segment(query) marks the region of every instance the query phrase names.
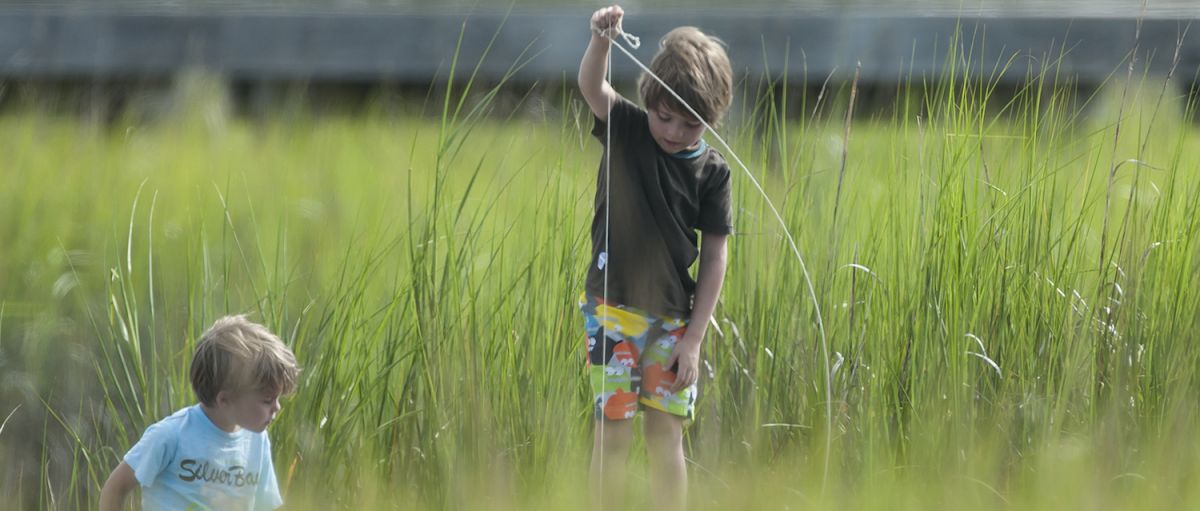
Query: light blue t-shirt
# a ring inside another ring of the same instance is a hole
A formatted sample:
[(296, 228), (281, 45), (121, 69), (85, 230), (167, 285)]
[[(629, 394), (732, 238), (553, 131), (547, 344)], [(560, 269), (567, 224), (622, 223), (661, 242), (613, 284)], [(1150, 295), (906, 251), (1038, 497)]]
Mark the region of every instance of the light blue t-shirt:
[(143, 490), (143, 510), (272, 510), (282, 505), (271, 457), (270, 444), (266, 431), (258, 433), (243, 429), (231, 434), (214, 425), (198, 404), (180, 410), (149, 427), (138, 442), (126, 453), (124, 460), (133, 470)]

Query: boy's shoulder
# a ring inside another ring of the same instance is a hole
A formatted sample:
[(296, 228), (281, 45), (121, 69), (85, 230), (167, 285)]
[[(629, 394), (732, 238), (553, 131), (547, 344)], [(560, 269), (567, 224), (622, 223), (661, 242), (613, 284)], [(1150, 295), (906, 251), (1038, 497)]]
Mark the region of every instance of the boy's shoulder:
[(701, 181), (710, 182), (714, 181), (717, 182), (727, 181), (731, 176), (732, 170), (728, 162), (720, 150), (707, 143), (703, 155), (697, 159)]
[(721, 151), (712, 145), (706, 143), (707, 147), (706, 162), (705, 160), (706, 165), (723, 168), (727, 173), (730, 169), (728, 162)]
[(191, 405), (180, 409), (168, 416), (163, 418), (152, 424), (147, 429), (147, 433), (151, 430), (157, 430), (160, 434), (167, 433), (177, 433), (182, 430), (189, 421), (193, 419), (193, 413), (204, 413), (199, 410), (199, 405)]
[(648, 111), (640, 105), (622, 95), (617, 94), (617, 100), (613, 103), (610, 115), (616, 115), (620, 117), (630, 117), (636, 120), (648, 118)]
[(189, 422), (193, 422), (195, 413), (204, 414), (199, 409), (199, 405), (193, 405), (178, 410), (170, 415), (159, 420), (146, 428), (138, 442), (139, 444), (162, 445), (170, 445), (176, 443), (188, 427)]
[(194, 407), (186, 407), (148, 426), (137, 441), (124, 455), (123, 459), (134, 471), (135, 477), (144, 486), (149, 486), (155, 482), (161, 469), (169, 464), (178, 451), (188, 417)]
[[(627, 137), (634, 137), (639, 140), (649, 133), (647, 124), (648, 112), (638, 104), (617, 93), (616, 99), (611, 106), (607, 123), (594, 116), (594, 120), (591, 135), (603, 142), (610, 136), (614, 139), (621, 139)], [(606, 124), (612, 124), (612, 131), (608, 132)]]

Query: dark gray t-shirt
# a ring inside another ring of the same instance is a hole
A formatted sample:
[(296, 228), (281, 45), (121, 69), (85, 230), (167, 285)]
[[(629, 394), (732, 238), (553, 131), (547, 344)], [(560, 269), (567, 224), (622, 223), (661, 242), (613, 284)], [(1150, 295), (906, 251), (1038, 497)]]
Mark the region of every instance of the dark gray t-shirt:
[[(692, 299), (696, 284), (688, 270), (699, 255), (696, 231), (718, 234), (731, 234), (730, 169), (722, 156), (710, 146), (692, 158), (664, 153), (651, 136), (646, 111), (624, 98), (619, 98), (610, 111), (611, 133), (611, 191), (607, 202), (604, 155), (599, 169), (591, 234), (593, 249), (587, 277), (586, 292), (602, 298), (605, 290), (605, 267), (608, 267), (607, 294), (609, 302), (638, 308), (647, 311), (686, 319), (692, 308)], [(597, 118), (592, 133), (604, 144), (606, 135), (605, 123)], [(605, 251), (605, 213), (609, 214), (608, 247)]]

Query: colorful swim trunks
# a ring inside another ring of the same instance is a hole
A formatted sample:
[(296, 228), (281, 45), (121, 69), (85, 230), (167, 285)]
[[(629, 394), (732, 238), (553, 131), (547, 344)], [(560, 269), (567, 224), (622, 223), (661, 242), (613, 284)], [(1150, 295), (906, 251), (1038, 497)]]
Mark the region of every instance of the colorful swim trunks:
[(698, 390), (695, 384), (674, 393), (669, 392), (675, 380), (677, 367), (664, 367), (674, 349), (675, 343), (682, 338), (687, 328), (687, 320), (648, 313), (635, 308), (606, 303), (600, 298), (580, 295), (579, 305), (585, 321), (585, 339), (588, 352), (588, 367), (594, 399), (595, 417), (616, 420), (633, 418), (640, 405), (692, 419)]

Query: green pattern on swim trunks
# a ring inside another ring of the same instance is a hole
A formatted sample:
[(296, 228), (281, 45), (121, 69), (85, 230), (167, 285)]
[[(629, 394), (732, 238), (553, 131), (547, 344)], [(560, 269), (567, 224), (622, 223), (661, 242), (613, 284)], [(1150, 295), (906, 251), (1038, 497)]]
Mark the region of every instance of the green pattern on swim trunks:
[(601, 299), (581, 295), (579, 305), (585, 321), (585, 340), (588, 356), (590, 384), (593, 392), (595, 417), (603, 416), (611, 420), (631, 418), (635, 415), (639, 404), (683, 417), (693, 418), (697, 389), (695, 384), (674, 393), (669, 390), (675, 381), (674, 368), (664, 368), (673, 351), (676, 343), (686, 333), (686, 320), (650, 314), (635, 308), (603, 303)]

